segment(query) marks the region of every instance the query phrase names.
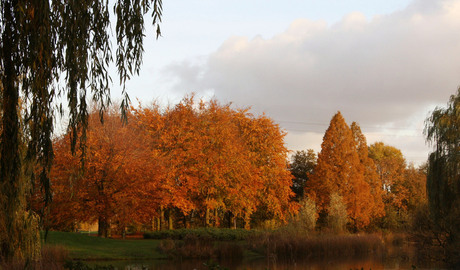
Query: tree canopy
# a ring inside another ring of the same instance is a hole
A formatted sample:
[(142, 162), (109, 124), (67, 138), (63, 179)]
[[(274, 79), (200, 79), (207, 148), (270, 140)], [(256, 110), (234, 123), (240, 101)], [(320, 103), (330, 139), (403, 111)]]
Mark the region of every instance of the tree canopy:
[(288, 215), (297, 211), (296, 203), (290, 201), (293, 194), (290, 188), (292, 178), (286, 166), (287, 150), (284, 146), (284, 134), (274, 122), (265, 116), (256, 117), (243, 110), (236, 110), (227, 105), (220, 105), (216, 101), (196, 102), (193, 97), (187, 97), (175, 106), (161, 110), (156, 104), (148, 108), (132, 108), (128, 114), (129, 124), (123, 126), (119, 120), (119, 113), (115, 110), (106, 111), (104, 125), (100, 123), (96, 112), (90, 113), (87, 146), (86, 170), (83, 175), (79, 169), (78, 158), (70, 156), (69, 133), (55, 140), (56, 156), (51, 175), (55, 189), (55, 202), (51, 204), (50, 225), (55, 229), (73, 230), (76, 222), (98, 222), (100, 236), (108, 236), (110, 227), (122, 229), (128, 225), (157, 223), (156, 229), (164, 228), (167, 216), (169, 228), (176, 224), (183, 226), (199, 226), (234, 227), (237, 223), (247, 228), (253, 223), (269, 219), (284, 221)]
[(291, 158), (290, 169), (291, 173), (293, 176), (293, 182), (292, 189), (296, 196), (296, 200), (301, 200), (304, 196), (304, 192), (305, 186), (309, 176), (313, 171), (316, 164), (316, 154), (313, 149), (309, 149), (306, 151), (302, 150), (300, 151), (296, 151)]

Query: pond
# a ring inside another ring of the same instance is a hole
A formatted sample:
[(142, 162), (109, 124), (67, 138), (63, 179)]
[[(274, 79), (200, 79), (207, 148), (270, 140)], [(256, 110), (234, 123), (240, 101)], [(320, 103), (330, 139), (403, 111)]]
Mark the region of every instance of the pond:
[(366, 269), (378, 270), (389, 269), (441, 269), (435, 266), (416, 266), (409, 262), (388, 262), (372, 260), (353, 260), (327, 261), (306, 261), (297, 263), (291, 262), (292, 263), (271, 262), (264, 260), (257, 260), (242, 262), (220, 262), (222, 263), (195, 260), (179, 261), (153, 261), (135, 262), (131, 261), (121, 262), (113, 262), (111, 263), (105, 262), (101, 265), (111, 265), (120, 270), (174, 270), (190, 270), (194, 269), (198, 270), (217, 269), (234, 269), (238, 270), (249, 269), (255, 270), (276, 269), (281, 270), (294, 269), (321, 270)]
[(321, 270), (350, 270), (361, 269), (365, 270), (402, 269), (443, 269), (439, 263), (431, 263), (420, 259), (416, 250), (405, 247), (401, 247), (393, 250), (387, 251), (385, 255), (375, 256), (369, 256), (366, 258), (332, 258), (310, 259), (303, 260), (299, 262), (292, 261), (288, 262), (281, 262), (276, 260), (276, 258), (263, 258), (246, 261), (221, 261), (221, 262), (201, 260), (166, 260), (144, 261), (133, 261), (93, 262), (89, 265), (111, 265), (120, 270), (190, 270), (194, 269), (199, 270), (218, 269), (241, 270), (245, 269), (250, 270), (263, 270), (267, 269), (282, 270), (292, 269)]

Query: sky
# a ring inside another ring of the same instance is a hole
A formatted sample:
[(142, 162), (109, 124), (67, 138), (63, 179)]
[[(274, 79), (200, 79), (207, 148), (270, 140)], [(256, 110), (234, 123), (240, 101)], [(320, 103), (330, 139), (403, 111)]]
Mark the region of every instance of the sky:
[[(128, 82), (127, 89), (132, 101), (139, 100), (146, 105), (155, 100), (163, 104), (175, 104), (185, 95), (194, 92), (199, 97), (214, 98), (225, 104), (231, 101), (235, 108), (251, 107), (254, 114), (264, 113), (287, 131), (286, 144), (289, 150), (321, 150), (322, 138), (334, 114), (339, 110), (349, 125), (354, 121), (359, 124), (369, 144), (380, 141), (400, 149), (408, 161), (418, 166), (426, 160), (431, 148), (425, 141), (423, 134), (424, 121), (436, 106), (445, 106), (451, 94), (455, 94), (460, 83), (460, 0), (289, 0), (285, 1), (263, 0), (173, 0), (163, 1), (162, 36), (156, 40), (153, 28), (146, 25), (145, 53), (141, 73)], [(121, 89), (114, 84), (113, 91), (115, 100)]]

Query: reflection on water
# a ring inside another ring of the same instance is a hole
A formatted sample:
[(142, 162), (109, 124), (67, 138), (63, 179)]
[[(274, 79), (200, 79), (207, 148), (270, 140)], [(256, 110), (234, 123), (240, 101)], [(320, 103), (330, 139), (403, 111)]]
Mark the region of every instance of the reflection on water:
[(93, 262), (89, 265), (111, 265), (120, 270), (187, 270), (232, 269), (241, 270), (245, 269), (250, 270), (263, 270), (267, 269), (280, 270), (295, 269), (318, 270), (350, 270), (361, 269), (365, 270), (402, 269), (409, 269), (407, 270), (418, 269), (439, 269), (439, 265), (432, 265), (426, 262), (420, 261), (417, 252), (412, 248), (405, 247), (395, 248), (388, 250), (385, 255), (377, 256), (369, 256), (366, 258), (335, 258), (307, 259), (300, 262), (293, 261), (287, 262), (281, 262), (276, 260), (276, 258), (260, 259), (250, 261), (228, 262), (217, 262), (202, 260), (165, 260), (145, 261), (139, 262), (133, 261)]
[[(374, 258), (360, 260), (356, 259), (326, 260), (314, 260), (299, 262), (279, 262), (262, 259), (250, 261), (238, 262), (219, 262), (192, 260), (178, 261), (162, 260), (138, 262), (130, 261), (121, 261), (109, 263), (104, 261), (103, 265), (111, 265), (120, 270), (155, 270), (159, 269), (164, 270), (193, 270), (191, 269), (202, 270), (214, 269), (259, 270), (271, 269), (278, 270), (298, 269), (315, 270), (337, 270), (362, 269), (366, 270), (401, 269), (414, 269), (412, 263), (408, 261), (404, 261), (394, 259), (390, 260), (386, 260)], [(430, 267), (417, 265), (417, 269), (431, 269)]]

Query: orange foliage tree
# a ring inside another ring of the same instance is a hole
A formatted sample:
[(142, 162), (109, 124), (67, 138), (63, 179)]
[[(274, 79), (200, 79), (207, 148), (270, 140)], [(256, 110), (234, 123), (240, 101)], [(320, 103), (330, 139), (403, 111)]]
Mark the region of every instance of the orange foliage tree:
[[(200, 196), (206, 210), (206, 225), (209, 226), (209, 210), (214, 211), (214, 223), (219, 223), (218, 211), (234, 217), (249, 217), (256, 208), (258, 203), (256, 195), (259, 189), (258, 185), (251, 183), (255, 179), (254, 168), (247, 157), (251, 154), (249, 150), (244, 144), (244, 140), (241, 136), (235, 118), (237, 113), (228, 106), (219, 106), (214, 100), (206, 104), (200, 103), (201, 136), (204, 162), (201, 163), (202, 178), (206, 179), (206, 181), (201, 181), (200, 189), (202, 190)], [(245, 220), (249, 226), (249, 220)]]
[[(51, 208), (52, 223), (56, 226), (72, 227), (76, 221), (99, 222), (99, 235), (107, 236), (109, 229), (115, 225), (122, 231), (131, 223), (149, 224), (155, 229), (172, 228), (181, 220), (184, 226), (237, 226), (250, 227), (252, 217), (261, 209), (266, 213), (265, 219), (272, 218), (284, 221), (288, 212), (296, 211), (296, 204), (291, 202), (291, 175), (286, 166), (287, 150), (284, 145), (284, 132), (267, 116), (254, 117), (245, 110), (236, 110), (227, 105), (221, 105), (216, 101), (196, 102), (192, 96), (185, 98), (175, 106), (162, 109), (158, 106), (132, 108), (128, 115), (128, 125), (123, 125), (118, 114), (111, 110), (104, 113), (104, 124), (100, 123), (96, 114), (90, 114), (85, 163), (85, 170), (80, 169), (78, 152), (75, 157), (70, 154), (68, 145), (69, 136), (65, 135), (55, 140), (56, 162), (52, 172), (55, 194), (55, 201)], [(63, 205), (69, 210), (63, 211)]]
[(427, 177), (426, 165), (423, 165), (418, 168), (411, 164), (406, 168), (404, 176), (405, 180), (403, 184), (406, 188), (410, 195), (407, 199), (406, 203), (407, 209), (411, 211), (415, 211), (417, 207), (419, 207), (428, 203), (427, 191), (426, 187)]
[(321, 152), (318, 155), (317, 164), (312, 175), (306, 185), (305, 193), (310, 197), (314, 199), (319, 207), (320, 211), (327, 213), (330, 202), (331, 194), (336, 193), (342, 197), (347, 208), (347, 212), (351, 227), (355, 229), (362, 229), (369, 224), (374, 208), (374, 201), (369, 183), (365, 179), (365, 168), (360, 159), (357, 149), (357, 145), (353, 137), (352, 132), (339, 111), (332, 119), (323, 139)]
[(377, 173), (377, 169), (373, 160), (369, 156), (367, 141), (364, 135), (361, 130), (360, 126), (355, 122), (353, 122), (350, 128), (356, 145), (356, 150), (360, 159), (361, 164), (364, 166), (364, 177), (365, 181), (369, 184), (371, 191), (372, 198), (374, 199), (372, 206), (372, 210), (371, 214), (372, 218), (377, 218), (381, 217), (385, 215), (383, 200), (382, 195), (383, 197), (382, 181)]
[(278, 125), (273, 122), (273, 120), (263, 115), (256, 118), (244, 111), (240, 111), (238, 119), (241, 134), (250, 152), (247, 158), (250, 160), (255, 169), (253, 178), (250, 181), (250, 185), (258, 189), (257, 195), (259, 203), (259, 210), (256, 214), (260, 220), (273, 219), (285, 221), (288, 213), (295, 213), (298, 209), (298, 205), (290, 200), (295, 194), (291, 191), (292, 179), (292, 175), (287, 168), (287, 159), (288, 151), (284, 144), (284, 137), (286, 133), (280, 129)]
[(144, 148), (139, 146), (143, 143), (133, 130), (122, 124), (119, 113), (114, 110), (104, 112), (104, 124), (101, 124), (97, 113), (89, 114), (89, 125), (87, 133), (86, 152), (84, 159), (84, 170), (80, 164), (81, 149), (77, 151), (77, 155), (70, 155), (68, 133), (55, 141), (55, 163), (52, 169), (51, 174), (55, 196), (54, 202), (51, 207), (51, 219), (55, 223), (83, 221), (88, 222), (98, 221), (98, 232), (100, 236), (107, 237), (110, 233), (110, 225), (118, 225), (123, 229), (128, 223), (139, 222), (144, 222), (146, 217), (151, 216), (151, 209), (146, 201), (139, 199), (150, 197), (141, 196), (140, 191), (147, 191), (146, 180), (151, 180), (146, 177), (138, 177), (139, 171), (143, 171), (142, 159), (145, 155)]
[(407, 166), (405, 158), (400, 150), (392, 146), (386, 145), (382, 142), (376, 142), (369, 147), (369, 155), (374, 161), (376, 165), (378, 175), (382, 182), (382, 188), (383, 192), (382, 196), (385, 207), (386, 216), (383, 220), (382, 226), (387, 228), (396, 229), (406, 225), (409, 221), (410, 215), (414, 214), (417, 207), (426, 204), (427, 200), (426, 187), (426, 167), (415, 168), (413, 164)]

